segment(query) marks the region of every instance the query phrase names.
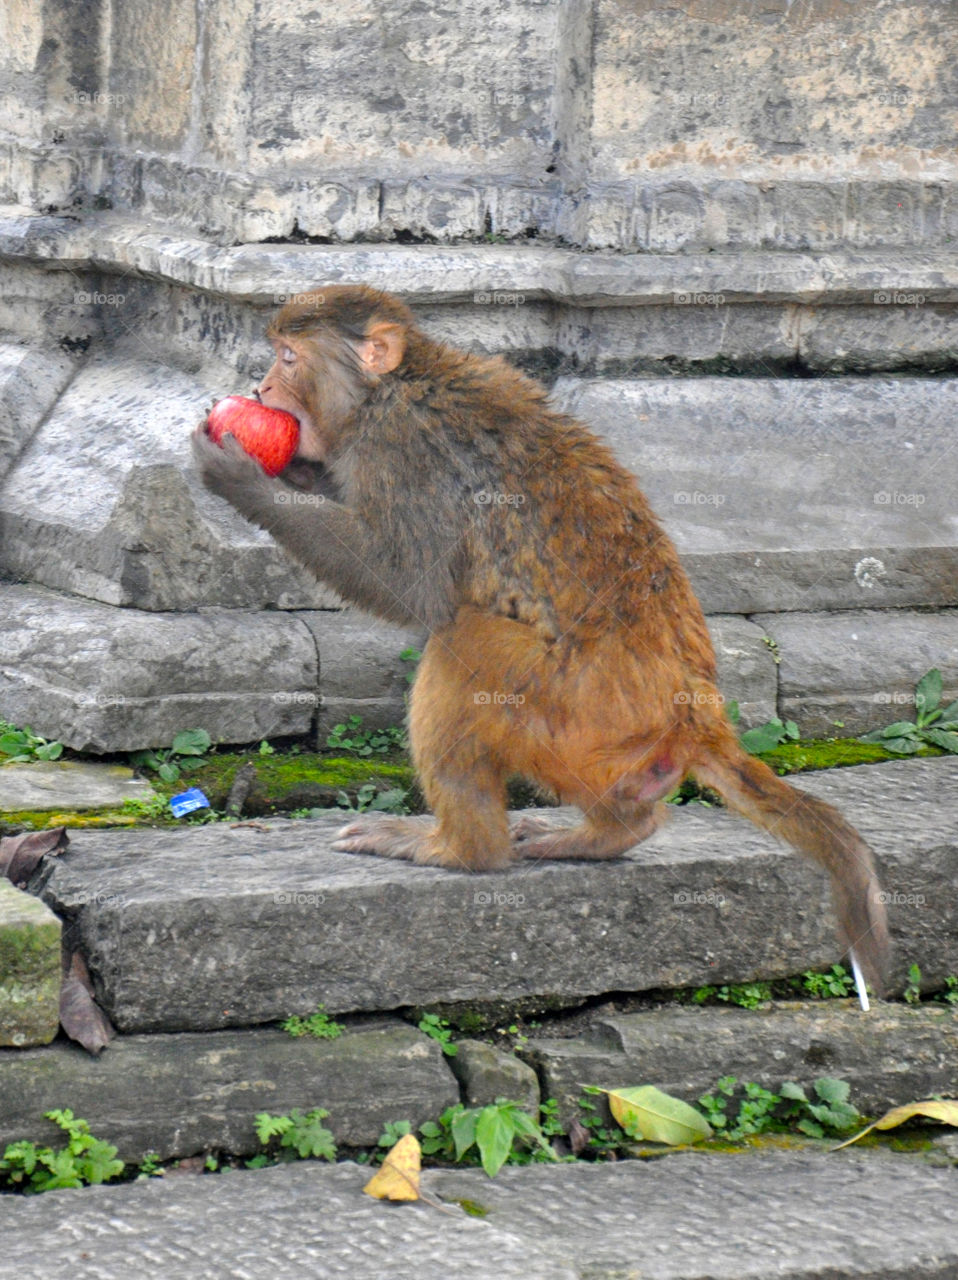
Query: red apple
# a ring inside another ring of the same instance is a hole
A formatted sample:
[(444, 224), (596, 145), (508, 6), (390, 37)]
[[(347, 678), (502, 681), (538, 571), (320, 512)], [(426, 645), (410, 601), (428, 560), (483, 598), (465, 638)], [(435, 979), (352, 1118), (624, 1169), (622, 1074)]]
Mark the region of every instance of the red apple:
[(241, 396), (229, 396), (216, 403), (210, 412), (207, 422), (208, 435), (217, 444), (225, 433), (232, 434), (247, 453), (258, 460), (269, 475), (276, 476), (286, 468), (296, 452), (299, 438), (299, 423), (293, 415), (285, 411), (271, 408), (254, 399)]

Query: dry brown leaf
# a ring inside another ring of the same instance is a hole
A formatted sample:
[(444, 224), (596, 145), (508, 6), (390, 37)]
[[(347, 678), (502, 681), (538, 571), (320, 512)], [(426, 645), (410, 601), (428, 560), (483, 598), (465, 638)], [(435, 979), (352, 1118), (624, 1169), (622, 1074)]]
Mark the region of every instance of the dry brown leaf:
[(363, 1188), (365, 1193), (375, 1198), (403, 1201), (414, 1201), (420, 1198), (419, 1186), (421, 1163), (421, 1151), (419, 1142), (413, 1134), (405, 1134), (388, 1152), (381, 1167)]
[(63, 826), (47, 830), (25, 833), (17, 836), (0, 838), (0, 876), (5, 876), (18, 887), (24, 888), (40, 861), (45, 855), (56, 856), (68, 847), (69, 839)]
[(85, 962), (80, 952), (74, 952), (70, 957), (61, 988), (59, 1012), (60, 1023), (67, 1036), (81, 1044), (86, 1050), (96, 1057), (117, 1033), (106, 1015), (95, 1002), (92, 982)]
[(924, 1116), (952, 1126), (958, 1126), (958, 1100), (950, 1099), (930, 1099), (902, 1105), (891, 1109), (878, 1120), (864, 1129), (853, 1137), (833, 1148), (833, 1152), (856, 1142), (874, 1129), (885, 1130), (891, 1129), (918, 1115)]

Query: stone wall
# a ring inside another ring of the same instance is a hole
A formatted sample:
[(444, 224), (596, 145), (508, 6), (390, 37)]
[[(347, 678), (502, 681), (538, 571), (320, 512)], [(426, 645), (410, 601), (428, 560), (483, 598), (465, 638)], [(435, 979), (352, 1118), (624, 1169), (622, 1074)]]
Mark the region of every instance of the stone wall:
[(958, 8), (949, 0), (693, 0), (680, 8), (639, 0), (472, 0), (440, 8), (406, 0), (379, 7), (349, 0), (325, 7), (289, 0), (229, 0), (110, 3), (106, 0), (8, 0), (0, 24), (0, 199), (39, 208), (113, 207), (188, 226), (223, 244), (302, 235), (335, 241), (551, 237), (579, 246), (634, 251), (946, 244), (958, 227), (954, 142), (958, 110)]

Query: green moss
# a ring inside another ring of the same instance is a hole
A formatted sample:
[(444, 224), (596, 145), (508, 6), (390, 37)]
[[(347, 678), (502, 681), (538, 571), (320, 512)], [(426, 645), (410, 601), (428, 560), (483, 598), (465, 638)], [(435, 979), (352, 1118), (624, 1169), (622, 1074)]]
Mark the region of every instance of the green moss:
[[(788, 773), (842, 767), (910, 758), (890, 753), (878, 744), (863, 743), (854, 737), (822, 740), (804, 740), (782, 744), (763, 754), (759, 757), (776, 770)], [(916, 753), (921, 756), (935, 756), (943, 754), (938, 748), (926, 747)]]

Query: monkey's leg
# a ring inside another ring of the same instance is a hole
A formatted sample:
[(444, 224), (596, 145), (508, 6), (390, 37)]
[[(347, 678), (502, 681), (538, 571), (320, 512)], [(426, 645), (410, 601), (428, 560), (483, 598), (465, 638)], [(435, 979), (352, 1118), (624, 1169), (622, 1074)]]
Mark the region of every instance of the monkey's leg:
[(603, 860), (617, 857), (652, 834), (667, 816), (664, 805), (648, 803), (620, 811), (598, 805), (585, 815), (582, 823), (574, 827), (562, 827), (536, 815), (525, 816), (512, 825), (516, 856), (528, 859), (568, 859)]
[[(383, 815), (370, 815), (361, 817), (338, 831), (332, 848), (340, 851), (372, 854), (462, 870), (494, 870), (508, 865), (512, 858), (506, 810), (499, 777), (492, 768), (477, 766), (471, 759), (458, 767), (454, 748), (443, 759), (441, 772), (423, 769), (422, 784), (426, 799), (437, 816), (394, 817)], [(471, 744), (466, 747), (471, 757)]]

